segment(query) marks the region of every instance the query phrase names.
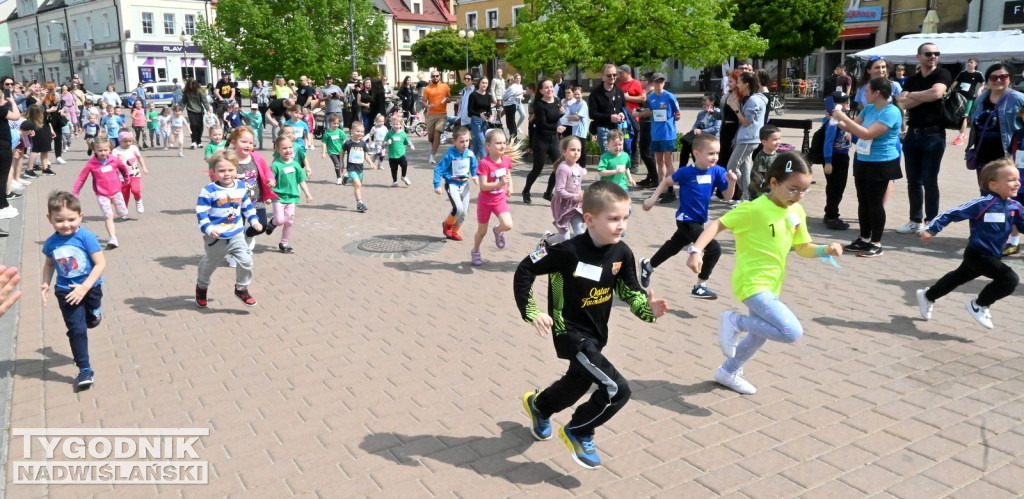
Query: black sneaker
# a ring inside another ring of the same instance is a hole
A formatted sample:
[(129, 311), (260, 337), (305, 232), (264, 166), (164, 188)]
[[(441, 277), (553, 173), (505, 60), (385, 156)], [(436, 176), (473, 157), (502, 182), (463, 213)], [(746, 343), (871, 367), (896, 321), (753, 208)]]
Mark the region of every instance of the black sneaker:
[(884, 253), (881, 245), (871, 244), (868, 249), (860, 250), (857, 256), (869, 258), (880, 256)]
[(48, 176), (54, 176), (57, 174), (49, 168), (41, 170), (41, 175)]
[(858, 238), (849, 244), (844, 246), (844, 250), (854, 252), (852, 251), (857, 251), (866, 250), (872, 246), (871, 243)]
[(651, 264), (650, 259), (645, 258), (640, 261), (640, 276), (641, 284), (644, 288), (648, 288), (650, 285), (650, 279), (654, 269)]
[(86, 317), (87, 329), (92, 329), (98, 326), (101, 322), (103, 317), (98, 309), (95, 313), (88, 313)]
[(286, 244), (282, 243), (280, 244), (279, 245), (279, 249), (282, 253), (291, 254), (294, 252), (294, 249), (290, 246)]
[(718, 299), (718, 295), (707, 287), (706, 283), (702, 283), (700, 284), (694, 285), (691, 291), (690, 296), (697, 299), (714, 300)]
[(196, 304), (200, 307), (205, 308), (208, 304), (207, 293), (208, 289), (202, 288), (196, 286), (195, 290), (195, 294)]
[(22, 173), (21, 177), (27, 179), (35, 179), (39, 177), (33, 170), (26, 170), (26, 171)]
[(669, 204), (677, 200), (675, 193), (669, 192), (661, 195), (658, 201), (659, 204)]
[(543, 199), (547, 201), (551, 201), (552, 199), (552, 193), (550, 192), (545, 192), (542, 196)]
[(523, 192), (522, 195), (523, 203), (527, 205), (531, 205), (532, 203), (531, 195), (527, 192)]
[(23, 194), (14, 192), (12, 191), (11, 193), (7, 194), (6, 199), (11, 200), (17, 199), (23, 197)]
[(827, 228), (831, 230), (847, 230), (850, 226), (850, 224), (838, 218), (833, 219), (825, 219), (824, 223)]
[(264, 233), (267, 235), (271, 235), (276, 228), (276, 225), (274, 224), (274, 220), (275, 219), (271, 218), (267, 221), (267, 223), (264, 227)]

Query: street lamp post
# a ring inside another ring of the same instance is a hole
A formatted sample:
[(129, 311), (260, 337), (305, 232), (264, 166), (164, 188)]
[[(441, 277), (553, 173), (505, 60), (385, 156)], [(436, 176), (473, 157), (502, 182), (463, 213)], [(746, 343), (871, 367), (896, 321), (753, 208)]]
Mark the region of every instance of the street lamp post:
[(352, 0), (349, 0), (349, 25), (348, 25), (350, 36), (350, 47), (351, 69), (352, 73), (357, 71), (356, 53), (355, 50), (354, 21), (353, 6)]
[(48, 23), (55, 24), (61, 27), (61, 35), (63, 43), (62, 42), (63, 47), (67, 52), (70, 72), (69, 76), (69, 80), (73, 79), (75, 72), (73, 62), (73, 56), (71, 48), (71, 42), (69, 34), (65, 25), (56, 20), (49, 20)]
[(466, 59), (466, 74), (469, 74), (469, 45), (470, 41), (474, 36), (475, 34), (473, 30), (459, 30), (458, 34), (460, 38), (466, 38)]

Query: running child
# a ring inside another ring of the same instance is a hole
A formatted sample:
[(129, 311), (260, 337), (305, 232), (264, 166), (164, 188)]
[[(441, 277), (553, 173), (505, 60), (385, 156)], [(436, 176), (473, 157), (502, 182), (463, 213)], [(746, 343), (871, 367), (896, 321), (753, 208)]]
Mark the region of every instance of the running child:
[[(728, 229), (735, 233), (736, 262), (732, 277), (733, 296), (748, 306), (750, 316), (725, 310), (720, 316), (719, 344), (727, 359), (715, 372), (714, 379), (719, 383), (741, 394), (754, 394), (757, 388), (740, 376), (740, 370), (767, 340), (793, 343), (803, 335), (803, 329), (797, 317), (779, 298), (785, 271), (785, 262), (792, 247), (800, 257), (811, 258), (842, 255), (842, 246), (837, 243), (813, 245), (806, 226), (806, 215), (799, 201), (810, 189), (812, 178), (810, 166), (800, 153), (789, 151), (780, 154), (768, 171), (769, 193), (750, 202), (742, 203), (708, 226), (690, 248), (687, 266), (696, 273), (702, 272), (703, 252), (721, 231)], [(740, 340), (742, 331), (748, 334)]]
[[(465, 127), (457, 127), (453, 133), (453, 144), (437, 164), (434, 170), (433, 179), (435, 194), (447, 193), (452, 208), (446, 219), (442, 224), (442, 232), (446, 238), (458, 241), (464, 239), (458, 233), (465, 219), (466, 213), (469, 207), (470, 191), (468, 183), (470, 179), (476, 184), (477, 177), (478, 160), (469, 148), (471, 139), (469, 129)], [(444, 189), (440, 186), (443, 179), (445, 183)]]
[(129, 215), (122, 192), (123, 187), (129, 182), (120, 179), (130, 179), (130, 171), (117, 157), (112, 155), (112, 141), (108, 138), (102, 137), (95, 140), (93, 144), (94, 156), (89, 159), (76, 180), (72, 193), (77, 197), (89, 176), (92, 175), (92, 186), (98, 203), (105, 219), (105, 227), (109, 237), (107, 247), (116, 248), (119, 244), (115, 234), (114, 215), (111, 204), (123, 220), (129, 220)]
[(223, 119), (224, 129), (227, 133), (242, 125), (242, 115), (239, 104), (237, 102), (232, 102), (228, 107), (228, 109), (225, 113)]
[(118, 139), (120, 130), (123, 128), (125, 123), (124, 118), (121, 113), (121, 108), (107, 105), (107, 116), (101, 121), (108, 137), (114, 147), (118, 146)]
[(146, 126), (148, 134), (149, 145), (152, 147), (160, 147), (162, 143), (161, 140), (161, 130), (159, 118), (162, 112), (156, 110), (155, 103), (150, 102), (147, 104), (146, 119)]
[(42, 251), (46, 258), (42, 273), (41, 291), (43, 307), (47, 306), (51, 280), (56, 272), (57, 276), (54, 292), (65, 323), (74, 362), (80, 371), (75, 381), (76, 390), (88, 389), (94, 383), (94, 373), (90, 363), (87, 330), (97, 327), (102, 319), (101, 301), (102, 297), (102, 273), (106, 266), (106, 260), (96, 236), (86, 228), (80, 226), (83, 218), (79, 197), (67, 192), (55, 191), (49, 195), (47, 203), (47, 218), (56, 232), (46, 239)]
[[(145, 133), (147, 120), (145, 111), (142, 100), (136, 100), (131, 111), (131, 120), (135, 138), (143, 148), (147, 148)], [(120, 141), (120, 135), (118, 137)]]
[(384, 136), (383, 143), (387, 150), (387, 155), (393, 182), (391, 187), (398, 187), (398, 170), (401, 166), (401, 177), (406, 186), (412, 184), (407, 175), (408, 163), (406, 156), (406, 147), (415, 150), (415, 148), (409, 140), (404, 128), (404, 124), (401, 116), (392, 116), (392, 129)]
[(288, 114), (289, 118), (284, 124), (292, 127), (294, 131), (294, 148), (306, 150), (306, 138), (310, 136), (310, 130), (308, 125), (303, 118), (302, 107), (296, 104), (291, 107)]
[(768, 170), (775, 160), (779, 152), (779, 146), (781, 142), (781, 131), (777, 126), (770, 124), (766, 124), (761, 129), (759, 133), (762, 148), (754, 155), (751, 172), (751, 181), (748, 187), (748, 193), (751, 200), (756, 198), (768, 191), (767, 180), (767, 174)]
[[(676, 231), (658, 250), (650, 259), (645, 258), (640, 261), (640, 283), (645, 288), (650, 286), (651, 276), (655, 269), (686, 247), (689, 254), (693, 244), (702, 233), (708, 220), (709, 203), (716, 189), (724, 193), (726, 199), (730, 199), (735, 190), (737, 179), (736, 175), (718, 164), (720, 145), (718, 138), (710, 134), (700, 134), (695, 137), (692, 144), (692, 151), (695, 161), (693, 165), (680, 168), (671, 177), (664, 180), (643, 204), (643, 210), (649, 211), (664, 190), (674, 183), (679, 185), (679, 207), (676, 213)], [(721, 247), (717, 241), (711, 240), (705, 248), (706, 257), (696, 284), (692, 287), (690, 297), (701, 299), (717, 300), (717, 293), (708, 288), (707, 283), (721, 255)]]
[[(304, 169), (308, 177), (310, 177), (312, 173), (306, 149), (305, 147), (293, 147), (295, 159)], [(296, 141), (295, 135), (296, 131), (291, 125), (284, 124), (280, 128), (278, 135), (279, 137), (283, 135), (293, 140), (293, 145)], [(273, 160), (280, 159), (279, 154), (276, 150), (273, 154)]]
[[(596, 384), (596, 389), (588, 400), (576, 408), (570, 420), (559, 432), (560, 437), (570, 450), (574, 461), (585, 468), (593, 469), (602, 465), (593, 441), (594, 430), (609, 420), (625, 405), (631, 394), (628, 382), (601, 352), (609, 340), (608, 322), (613, 306), (612, 291), (628, 304), (631, 312), (645, 322), (654, 322), (668, 311), (668, 303), (663, 299), (654, 299), (653, 291), (644, 292), (636, 279), (634, 255), (621, 238), (629, 219), (630, 199), (627, 193), (611, 182), (599, 181), (587, 187), (583, 202), (584, 220), (588, 229), (585, 233), (560, 245), (537, 249), (519, 264), (513, 279), (516, 304), (523, 319), (533, 324), (539, 335), (552, 334), (557, 357), (570, 361), (566, 373), (542, 392), (527, 392), (521, 400), (530, 421), (531, 433), (537, 441), (551, 438), (550, 416), (572, 406)], [(549, 274), (547, 313), (541, 312), (533, 296), (532, 287), (537, 275)]]
[(167, 150), (171, 135), (170, 119), (171, 119), (171, 107), (165, 107), (160, 112), (156, 119), (158, 129), (157, 134), (162, 142), (164, 150)]
[(555, 184), (553, 190), (554, 195), (551, 204), (554, 225), (558, 232), (546, 231), (537, 245), (538, 249), (551, 245), (558, 244), (582, 233), (585, 229), (585, 225), (582, 207), (584, 192), (582, 188), (582, 180), (586, 172), (585, 168), (579, 165), (578, 161), (582, 153), (582, 143), (577, 136), (569, 136), (562, 139), (560, 143), (562, 157), (555, 172)]
[(132, 195), (134, 195), (136, 202), (137, 213), (142, 214), (144, 210), (141, 193), (141, 175), (149, 173), (144, 159), (139, 149), (134, 143), (134, 138), (132, 132), (126, 131), (122, 131), (119, 140), (119, 146), (113, 149), (113, 154), (129, 169), (129, 176), (125, 179), (125, 183), (122, 189), (122, 196), (126, 205), (130, 200)]
[(344, 143), (348, 140), (348, 136), (341, 127), (341, 116), (337, 114), (333, 114), (328, 118), (326, 128), (322, 136), (323, 146), (321, 156), (323, 159), (329, 156), (334, 168), (336, 175), (336, 185), (343, 185), (342, 164), (341, 155)]
[(293, 225), (296, 205), (300, 202), (299, 190), (305, 195), (307, 203), (314, 200), (307, 187), (305, 171), (295, 159), (293, 148), (294, 144), (289, 137), (278, 137), (275, 143), (275, 150), (279, 153), (280, 159), (274, 161), (271, 165), (271, 170), (275, 177), (277, 183), (272, 189), (280, 198), (273, 203), (274, 216), (269, 220), (268, 232), (273, 232), (272, 227), (281, 226), (282, 230), (279, 250), (289, 255), (295, 251), (288, 243)]
[(606, 139), (606, 149), (600, 158), (597, 168), (600, 180), (608, 180), (618, 185), (628, 192), (628, 187), (636, 184), (629, 170), (631, 164), (629, 155), (624, 152), (624, 136), (620, 130), (616, 129), (608, 132)]
[(219, 126), (210, 127), (209, 133), (210, 141), (206, 146), (204, 152), (204, 159), (209, 158), (216, 151), (225, 147), (227, 142), (224, 139), (224, 130)]
[(273, 227), (268, 223), (267, 204), (277, 199), (277, 195), (272, 189), (276, 184), (276, 180), (267, 163), (263, 157), (254, 150), (255, 139), (252, 130), (244, 126), (234, 130), (228, 138), (226, 149), (233, 150), (238, 159), (237, 172), (237, 178), (244, 182), (260, 223), (262, 230), (256, 230), (251, 227), (245, 230), (246, 243), (251, 251), (255, 246), (255, 236), (265, 232), (268, 236), (273, 231)]
[(343, 166), (346, 172), (346, 177), (354, 187), (354, 194), (356, 201), (356, 210), (362, 213), (366, 211), (367, 207), (362, 199), (362, 192), (364, 165), (369, 164), (372, 168), (374, 164), (369, 154), (369, 148), (363, 139), (364, 129), (362, 123), (354, 121), (350, 129), (352, 138), (344, 142), (342, 150)]
[(88, 116), (88, 122), (83, 126), (84, 134), (84, 139), (87, 147), (87, 151), (91, 156), (92, 152), (92, 146), (93, 142), (99, 135), (102, 128), (99, 123), (99, 115), (91, 112)]
[(259, 150), (263, 151), (263, 136), (264, 122), (262, 113), (259, 110), (259, 105), (253, 102), (250, 111), (243, 111), (242, 114), (244, 121), (253, 131), (257, 140)]
[(381, 164), (386, 157), (388, 157), (386, 147), (384, 143), (386, 137), (390, 131), (386, 124), (385, 116), (379, 114), (375, 117), (374, 124), (370, 131), (370, 141), (373, 151), (374, 164)]
[(246, 221), (255, 232), (263, 231), (245, 183), (237, 179), (238, 157), (232, 149), (223, 149), (216, 152), (207, 160), (217, 180), (201, 189), (196, 206), (199, 229), (202, 231), (205, 253), (198, 266), (197, 284), (195, 291), (197, 306), (205, 308), (208, 304), (208, 290), (212, 274), (226, 257), (235, 262), (236, 278), (234, 293), (246, 306), (255, 306), (256, 302), (247, 289), (251, 282), (253, 265), (252, 252), (245, 238)]
[(177, 143), (178, 153), (178, 157), (183, 157), (184, 135), (184, 130), (188, 125), (188, 121), (182, 114), (182, 108), (176, 105), (173, 109), (173, 116), (169, 119), (170, 133), (170, 139), (168, 143), (174, 148)]
[(1020, 175), (1013, 160), (1003, 158), (991, 162), (984, 167), (979, 176), (979, 183), (985, 195), (943, 213), (934, 219), (921, 235), (921, 241), (927, 243), (949, 223), (969, 220), (970, 234), (960, 266), (942, 277), (932, 286), (917, 290), (916, 294), (922, 318), (930, 321), (934, 302), (962, 285), (983, 275), (994, 280), (985, 286), (976, 298), (966, 302), (966, 309), (978, 323), (989, 329), (994, 328), (989, 308), (997, 301), (1013, 293), (1019, 281), (1018, 275), (1007, 265), (1001, 261), (1002, 251), (1013, 227), (1024, 232), (1024, 207), (1015, 199), (1021, 187)]
[[(203, 117), (203, 123), (206, 128), (206, 135), (209, 136), (213, 128), (220, 127), (221, 119), (219, 119), (211, 106), (208, 105)], [(201, 144), (197, 144), (198, 147)]]
[[(474, 246), (471, 252), (472, 264), (478, 266), (483, 264), (480, 251), (480, 246), (486, 234), (491, 214), (495, 215), (500, 223), (492, 228), (497, 248), (502, 250), (506, 245), (504, 234), (513, 228), (513, 222), (506, 199), (512, 194), (512, 158), (506, 155), (506, 135), (502, 129), (492, 129), (485, 134), (486, 157), (480, 160), (477, 170), (477, 179), (480, 190), (477, 201), (477, 211), (478, 227), (474, 237)], [(402, 126), (402, 118), (395, 116), (397, 126)], [(392, 165), (392, 173), (396, 170)]]

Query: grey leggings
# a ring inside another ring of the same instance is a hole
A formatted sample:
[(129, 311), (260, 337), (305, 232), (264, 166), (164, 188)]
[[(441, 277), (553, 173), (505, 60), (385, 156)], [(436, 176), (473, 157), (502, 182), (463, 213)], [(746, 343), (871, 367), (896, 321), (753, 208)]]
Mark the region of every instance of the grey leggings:
[(771, 340), (785, 343), (793, 343), (800, 339), (803, 334), (802, 326), (793, 312), (770, 291), (763, 291), (749, 297), (742, 302), (748, 306), (750, 316), (735, 315), (736, 325), (742, 331), (749, 333), (738, 344), (735, 355), (723, 364), (724, 369), (731, 373), (737, 372), (757, 351), (767, 340)]
[(755, 143), (753, 144), (737, 144), (734, 148), (728, 164), (728, 170), (734, 172), (739, 178), (736, 188), (742, 192), (742, 199), (749, 200), (750, 195), (748, 191), (751, 177), (752, 161), (752, 153), (759, 144)]

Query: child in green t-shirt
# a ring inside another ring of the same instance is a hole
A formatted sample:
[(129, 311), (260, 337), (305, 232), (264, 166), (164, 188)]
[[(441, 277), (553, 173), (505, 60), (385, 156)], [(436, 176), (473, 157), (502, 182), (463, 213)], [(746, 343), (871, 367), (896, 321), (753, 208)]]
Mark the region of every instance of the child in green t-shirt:
[(408, 187), (411, 183), (407, 176), (408, 164), (406, 157), (406, 146), (415, 151), (415, 148), (409, 140), (407, 135), (404, 130), (404, 124), (401, 116), (394, 116), (392, 119), (392, 127), (385, 136), (383, 143), (387, 148), (387, 153), (393, 182), (392, 187), (398, 187), (398, 169), (401, 165), (402, 180)]
[(327, 126), (322, 137), (323, 145), (321, 157), (323, 159), (329, 156), (336, 172), (336, 184), (339, 185), (343, 184), (341, 153), (344, 142), (348, 140), (348, 136), (340, 126), (341, 122), (341, 116), (337, 114), (332, 114), (328, 119)]
[(781, 131), (777, 126), (770, 124), (766, 124), (759, 132), (762, 148), (755, 156), (753, 161), (750, 186), (749, 184), (748, 188), (751, 201), (766, 192), (770, 188), (767, 184), (767, 171), (778, 155), (778, 151), (781, 140)]
[(225, 147), (226, 143), (224, 139), (224, 130), (219, 126), (210, 127), (209, 137), (210, 135), (210, 143), (205, 148), (204, 159), (208, 158), (216, 151)]
[(149, 142), (153, 147), (159, 147), (161, 144), (161, 136), (159, 119), (160, 111), (157, 111), (154, 102), (147, 103), (146, 117)]
[[(293, 147), (294, 158), (304, 170), (307, 176), (311, 176), (312, 172), (307, 158), (306, 148), (304, 147)], [(278, 136), (284, 136), (292, 140), (294, 144), (298, 144), (295, 135), (296, 131), (291, 125), (283, 125), (280, 129)], [(275, 150), (273, 157), (274, 161), (281, 159), (280, 153), (277, 151), (275, 145)]]
[(279, 197), (273, 204), (273, 217), (268, 223), (272, 226), (282, 226), (281, 239), (279, 245), (280, 251), (284, 253), (293, 253), (293, 249), (288, 243), (292, 228), (295, 211), (295, 207), (300, 201), (300, 189), (307, 202), (312, 202), (313, 198), (306, 184), (307, 175), (295, 157), (294, 150), (294, 143), (290, 138), (282, 136), (275, 141), (275, 151), (279, 157), (272, 163), (270, 168), (276, 179), (276, 184), (272, 189)]
[(243, 120), (253, 129), (254, 135), (257, 141), (258, 149), (262, 151), (263, 149), (263, 132), (264, 122), (262, 113), (259, 110), (259, 106), (254, 103), (251, 107), (251, 111), (242, 111)]
[(617, 130), (613, 130), (608, 133), (606, 140), (606, 151), (601, 157), (597, 167), (599, 180), (608, 180), (618, 185), (628, 192), (629, 185), (636, 185), (630, 173), (629, 169), (631, 165), (631, 161), (629, 155), (623, 152), (624, 146), (624, 137), (621, 131)]

